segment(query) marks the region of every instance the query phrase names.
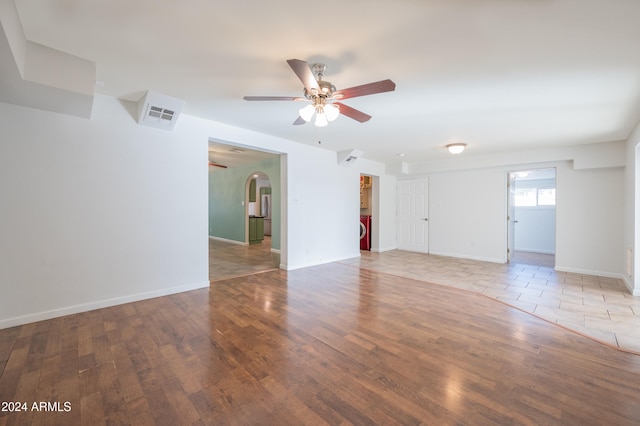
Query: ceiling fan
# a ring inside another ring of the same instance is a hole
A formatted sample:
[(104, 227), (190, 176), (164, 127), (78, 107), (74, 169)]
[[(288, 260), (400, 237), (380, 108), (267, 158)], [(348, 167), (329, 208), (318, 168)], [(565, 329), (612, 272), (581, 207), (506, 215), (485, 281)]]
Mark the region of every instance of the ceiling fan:
[(306, 101), (311, 103), (300, 109), (299, 116), (292, 124), (297, 125), (304, 124), (312, 119), (314, 112), (316, 116), (315, 125), (321, 127), (326, 126), (329, 122), (335, 120), (340, 113), (361, 123), (368, 121), (372, 116), (336, 101), (362, 96), (391, 91), (395, 91), (395, 83), (388, 79), (340, 90), (337, 90), (333, 84), (322, 79), (326, 70), (326, 64), (316, 63), (309, 66), (306, 61), (295, 59), (288, 59), (288, 64), (304, 85), (304, 97), (272, 96), (246, 96), (242, 99), (249, 101)]
[(228, 166), (218, 163), (214, 161), (209, 160), (208, 165), (210, 166), (222, 168), (228, 168)]

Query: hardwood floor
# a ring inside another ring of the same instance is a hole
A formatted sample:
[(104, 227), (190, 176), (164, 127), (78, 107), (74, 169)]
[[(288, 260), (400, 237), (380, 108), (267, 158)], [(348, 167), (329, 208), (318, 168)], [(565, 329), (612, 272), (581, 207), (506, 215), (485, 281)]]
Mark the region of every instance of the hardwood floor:
[[(640, 423), (640, 357), (610, 348), (479, 294), (336, 263), (287, 272), (276, 270), (215, 282), (208, 288), (35, 323), (0, 331), (0, 402), (27, 402), (27, 412), (0, 411), (0, 425), (58, 424), (71, 425), (130, 424), (134, 425), (303, 424), (374, 424), (481, 425), (485, 424), (630, 425)], [(61, 411), (34, 411), (32, 402), (60, 403)]]

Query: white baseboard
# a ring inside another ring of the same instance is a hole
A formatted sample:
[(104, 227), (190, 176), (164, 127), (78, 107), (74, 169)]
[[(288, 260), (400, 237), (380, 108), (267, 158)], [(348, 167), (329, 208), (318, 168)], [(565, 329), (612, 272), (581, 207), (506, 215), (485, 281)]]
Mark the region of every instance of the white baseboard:
[(555, 251), (553, 250), (543, 250), (532, 248), (520, 248), (516, 247), (515, 249), (514, 247), (514, 251), (519, 252), (517, 251), (531, 253), (544, 254), (555, 255)]
[(394, 246), (393, 247), (379, 248), (372, 248), (371, 251), (374, 252), (383, 252), (395, 250), (398, 248)]
[(217, 237), (213, 236), (209, 236), (209, 238), (215, 240), (228, 243), (240, 245), (248, 245), (248, 243), (244, 242)]
[(0, 319), (0, 329), (12, 327), (30, 323), (93, 310), (159, 297), (198, 289), (208, 287), (210, 284), (209, 280), (196, 283), (154, 291), (135, 294), (118, 297), (87, 303), (62, 307), (46, 311), (33, 313), (11, 318)]
[(473, 260), (480, 261), (495, 263), (506, 263), (506, 259), (491, 258), (485, 257), (466, 255), (461, 254), (444, 252), (434, 251), (430, 251), (429, 254), (440, 256), (456, 258)]
[(634, 289), (634, 285), (632, 281), (631, 282), (631, 277), (624, 275), (622, 279), (625, 285), (630, 292), (633, 296), (640, 296), (640, 288), (638, 289)]
[(555, 270), (562, 272), (574, 273), (578, 274), (603, 277), (610, 278), (619, 279), (626, 283), (624, 276), (621, 274), (609, 272), (602, 271), (592, 270), (577, 268), (567, 267), (556, 265)]
[(342, 261), (355, 258), (361, 256), (359, 251), (351, 255), (337, 258), (324, 259), (320, 259), (316, 262), (311, 262), (302, 264), (294, 265), (290, 265), (280, 264), (280, 268), (289, 271), (309, 267), (321, 265), (329, 263)]

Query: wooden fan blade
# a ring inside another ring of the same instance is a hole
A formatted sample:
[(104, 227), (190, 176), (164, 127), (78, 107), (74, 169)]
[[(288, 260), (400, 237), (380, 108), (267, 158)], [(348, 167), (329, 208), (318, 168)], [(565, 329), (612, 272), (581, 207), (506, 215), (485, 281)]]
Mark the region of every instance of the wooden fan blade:
[(371, 119), (371, 116), (353, 108), (338, 102), (334, 102), (333, 105), (339, 106), (340, 113), (359, 122), (363, 123)]
[(298, 116), (298, 117), (293, 123), (293, 125), (300, 125), (308, 123), (302, 117)]
[(385, 92), (394, 91), (396, 86), (392, 80), (389, 79), (366, 84), (345, 89), (334, 92), (334, 98), (342, 100), (345, 99), (362, 96)]
[(313, 74), (306, 61), (295, 59), (288, 59), (287, 62), (306, 88), (307, 92), (311, 93), (315, 90), (316, 94), (318, 92), (319, 86), (314, 75)]
[(217, 167), (224, 168), (226, 169), (227, 167), (228, 166), (224, 165), (210, 161), (209, 162), (209, 166), (213, 166)]
[(275, 96), (244, 96), (243, 99), (249, 101), (299, 101), (306, 100), (305, 98), (301, 97), (295, 97)]

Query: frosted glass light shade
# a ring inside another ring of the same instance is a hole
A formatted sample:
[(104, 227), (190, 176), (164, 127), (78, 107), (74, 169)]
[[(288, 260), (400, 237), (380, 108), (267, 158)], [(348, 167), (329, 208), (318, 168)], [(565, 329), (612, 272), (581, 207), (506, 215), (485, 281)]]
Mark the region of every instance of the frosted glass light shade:
[(315, 125), (318, 127), (323, 127), (327, 125), (328, 121), (325, 113), (321, 110), (319, 110), (316, 115)]
[(451, 144), (448, 144), (447, 147), (448, 151), (452, 154), (457, 155), (463, 152), (466, 146), (466, 144), (462, 143), (455, 143)]
[(307, 122), (310, 121), (315, 111), (315, 109), (314, 105), (310, 104), (300, 109), (299, 112), (300, 117)]
[(328, 104), (324, 105), (324, 111), (326, 115), (326, 117), (329, 122), (333, 121), (338, 117), (339, 113), (339, 107), (336, 106), (332, 104)]

